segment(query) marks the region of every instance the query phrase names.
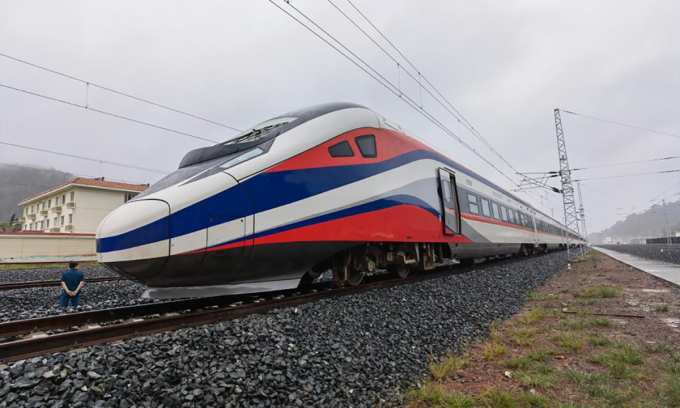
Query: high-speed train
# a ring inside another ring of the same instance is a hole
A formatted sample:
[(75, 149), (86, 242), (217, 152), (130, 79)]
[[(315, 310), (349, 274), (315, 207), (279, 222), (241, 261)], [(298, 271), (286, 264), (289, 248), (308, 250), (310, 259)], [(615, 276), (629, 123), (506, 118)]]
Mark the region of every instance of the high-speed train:
[(293, 288), (316, 278), (320, 272), (331, 269), (337, 284), (358, 285), (364, 275), (380, 267), (404, 278), (411, 270), (431, 270), (440, 259), (456, 259), (468, 264), (478, 258), (529, 253), (567, 247), (564, 226), (493, 183), (408, 135), (398, 126), (366, 107), (349, 103), (330, 103), (287, 113), (256, 125), (227, 142), (187, 152), (177, 170), (108, 215), (97, 229), (97, 258), (103, 265), (125, 277), (145, 283), (148, 297), (182, 297), (261, 292)]

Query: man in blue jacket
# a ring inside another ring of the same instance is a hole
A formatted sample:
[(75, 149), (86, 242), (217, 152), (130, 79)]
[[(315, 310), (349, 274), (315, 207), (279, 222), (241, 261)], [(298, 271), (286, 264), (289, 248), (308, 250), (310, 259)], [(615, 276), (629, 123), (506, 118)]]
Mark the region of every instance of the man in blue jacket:
[(79, 303), (79, 299), (81, 294), (81, 290), (84, 284), (84, 276), (82, 272), (77, 269), (78, 262), (72, 261), (69, 264), (69, 269), (63, 273), (61, 280), (61, 285), (64, 290), (61, 295), (60, 302), (60, 307), (66, 309), (70, 301), (72, 307), (77, 307)]

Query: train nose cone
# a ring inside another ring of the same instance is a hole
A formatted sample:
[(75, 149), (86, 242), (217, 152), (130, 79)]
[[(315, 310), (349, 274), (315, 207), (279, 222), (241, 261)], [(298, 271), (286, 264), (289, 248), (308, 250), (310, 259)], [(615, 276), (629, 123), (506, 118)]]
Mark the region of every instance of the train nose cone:
[(157, 200), (140, 200), (126, 203), (109, 214), (99, 225), (96, 236), (97, 252), (98, 261), (110, 269), (127, 278), (138, 280), (146, 280), (160, 273), (165, 265), (170, 254), (170, 207), (165, 201)]

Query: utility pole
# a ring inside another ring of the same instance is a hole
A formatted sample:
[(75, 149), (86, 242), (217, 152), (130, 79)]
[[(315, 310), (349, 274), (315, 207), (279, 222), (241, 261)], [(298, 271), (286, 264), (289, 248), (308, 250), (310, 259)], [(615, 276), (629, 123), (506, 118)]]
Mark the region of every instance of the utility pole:
[(668, 245), (671, 245), (672, 243), (671, 233), (669, 224), (668, 215), (668, 211), (666, 207), (665, 200), (664, 198), (662, 201), (666, 222), (667, 237), (667, 241)]
[(585, 239), (586, 243), (586, 250), (589, 246), (589, 244), (587, 230), (586, 225), (584, 208), (582, 196), (581, 187), (579, 182), (577, 182), (577, 187), (579, 199), (579, 206), (580, 204), (579, 210), (582, 226), (581, 230)]
[(567, 231), (567, 257), (569, 261), (573, 261), (577, 256), (578, 250), (572, 248), (574, 240), (569, 234), (574, 234), (578, 235), (578, 225), (573, 187), (562, 123), (559, 108), (555, 108), (554, 112), (558, 149), (558, 155), (560, 166), (559, 174), (561, 179), (565, 219), (565, 227)]

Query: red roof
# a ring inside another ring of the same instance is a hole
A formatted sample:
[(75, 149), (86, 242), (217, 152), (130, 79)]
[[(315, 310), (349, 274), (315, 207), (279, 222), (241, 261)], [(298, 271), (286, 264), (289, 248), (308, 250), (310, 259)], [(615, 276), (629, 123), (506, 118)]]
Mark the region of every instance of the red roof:
[(146, 190), (149, 185), (143, 185), (120, 182), (108, 181), (100, 179), (92, 179), (79, 177), (51, 188), (40, 193), (22, 200), (20, 204), (46, 194), (50, 192), (55, 191), (72, 184), (77, 185), (108, 188), (114, 189), (138, 191), (139, 192)]

